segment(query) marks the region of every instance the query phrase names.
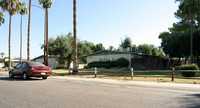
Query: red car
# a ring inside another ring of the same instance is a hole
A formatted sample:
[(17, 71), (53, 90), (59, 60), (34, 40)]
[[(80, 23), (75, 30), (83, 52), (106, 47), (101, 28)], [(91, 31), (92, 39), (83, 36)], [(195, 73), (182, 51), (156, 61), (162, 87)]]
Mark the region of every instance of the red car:
[(49, 67), (39, 62), (21, 62), (12, 69), (9, 72), (9, 78), (14, 78), (14, 76), (22, 76), (24, 80), (28, 79), (30, 77), (42, 77), (43, 79), (47, 79), (47, 77), (51, 75), (51, 71)]

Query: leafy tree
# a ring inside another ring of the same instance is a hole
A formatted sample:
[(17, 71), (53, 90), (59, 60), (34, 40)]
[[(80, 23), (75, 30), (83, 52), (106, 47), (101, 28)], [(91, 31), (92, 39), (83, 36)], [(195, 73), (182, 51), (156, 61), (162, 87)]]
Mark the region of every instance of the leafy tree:
[(101, 50), (105, 50), (105, 48), (102, 43), (98, 43), (100, 44), (96, 44), (94, 52), (101, 51)]
[(118, 51), (123, 51), (123, 49), (120, 45), (117, 50)]
[[(46, 40), (48, 40), (48, 13), (48, 9), (51, 8), (51, 7), (53, 3), (53, 1), (51, 0), (39, 0), (39, 3), (43, 5), (43, 9), (44, 7), (46, 10)], [(49, 55), (48, 50), (48, 41), (46, 43), (46, 55), (47, 53), (46, 60), (46, 64), (48, 67), (48, 53)]]
[(2, 9), (8, 11), (10, 16), (10, 19), (9, 23), (10, 21), (9, 26), (9, 70), (11, 67), (11, 30), (12, 16), (16, 14), (17, 10), (19, 13), (20, 9), (20, 6), (17, 4), (19, 4), (19, 0), (1, 0), (0, 3), (0, 5)]
[(191, 64), (193, 63), (192, 59), (193, 61), (193, 27), (195, 15), (197, 14), (198, 8), (200, 8), (197, 4), (199, 3), (195, 2), (198, 0), (175, 0), (180, 2), (179, 9), (175, 14), (176, 16), (184, 19), (190, 19), (190, 29), (191, 33), (190, 40), (190, 52)]
[(28, 13), (28, 9), (25, 3), (18, 2), (20, 3), (18, 3), (20, 10), (19, 12), (21, 16), (21, 26), (20, 30), (21, 28), (20, 32), (21, 36), (20, 34), (20, 62), (22, 62), (22, 16)]
[(2, 52), (0, 54), (2, 59), (5, 54), (5, 53)]
[(88, 47), (88, 42), (86, 41), (78, 41), (77, 47), (78, 49), (78, 58), (79, 62), (83, 62), (86, 63), (87, 62), (86, 57), (82, 57), (88, 54), (91, 54), (92, 53), (92, 49), (89, 45)]
[(154, 45), (142, 44), (144, 45), (139, 45), (138, 47), (138, 51), (140, 51), (144, 53), (145, 54), (151, 55), (152, 54), (151, 50), (152, 51), (154, 47)]
[(0, 9), (0, 26), (3, 22), (4, 24), (4, 15), (2, 14), (4, 14)]
[(132, 46), (132, 41), (130, 37), (125, 37), (125, 39), (123, 40), (121, 40), (121, 42), (120, 46), (124, 49), (125, 49)]
[(114, 47), (113, 46), (109, 46), (108, 50), (112, 51), (113, 49), (114, 51)]

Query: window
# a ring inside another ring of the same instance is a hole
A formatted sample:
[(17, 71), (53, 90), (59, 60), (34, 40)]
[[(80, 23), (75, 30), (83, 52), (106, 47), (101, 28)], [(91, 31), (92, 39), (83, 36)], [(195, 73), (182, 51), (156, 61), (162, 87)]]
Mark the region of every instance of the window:
[(20, 66), (23, 68), (27, 67), (27, 63), (24, 63)]
[(16, 68), (21, 68), (19, 67), (23, 64), (21, 63), (17, 65)]

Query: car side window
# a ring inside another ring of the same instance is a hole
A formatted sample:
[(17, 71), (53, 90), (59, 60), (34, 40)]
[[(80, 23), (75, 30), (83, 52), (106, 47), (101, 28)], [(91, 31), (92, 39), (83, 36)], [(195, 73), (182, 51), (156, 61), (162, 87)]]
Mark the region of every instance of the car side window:
[(27, 67), (27, 63), (23, 63), (21, 66), (21, 68), (23, 68)]
[(23, 63), (21, 63), (17, 65), (16, 68), (20, 68), (22, 64)]

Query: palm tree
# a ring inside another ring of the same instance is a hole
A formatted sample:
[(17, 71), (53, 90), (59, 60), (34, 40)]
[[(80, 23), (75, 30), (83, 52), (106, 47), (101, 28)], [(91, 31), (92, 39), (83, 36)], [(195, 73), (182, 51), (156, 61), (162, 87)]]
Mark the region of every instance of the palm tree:
[(0, 9), (0, 26), (3, 22), (4, 24), (4, 15), (2, 14), (4, 14)]
[(73, 61), (73, 74), (78, 74), (78, 67), (77, 54), (77, 34), (76, 21), (76, 0), (73, 0), (73, 21), (74, 29), (73, 27), (74, 31), (74, 48)]
[(19, 12), (21, 16), (21, 23), (20, 30), (21, 28), (20, 33), (20, 62), (22, 62), (22, 16), (28, 13), (28, 9), (25, 3), (21, 3), (20, 1), (19, 5), (20, 7), (20, 11)]
[(29, 0), (29, 11), (28, 24), (28, 33), (27, 46), (27, 61), (30, 61), (30, 33), (31, 19), (31, 0)]
[(46, 16), (45, 14), (46, 20), (46, 56), (47, 54), (46, 59), (46, 64), (48, 67), (48, 9), (51, 8), (52, 4), (53, 4), (53, 0), (39, 0), (39, 3), (43, 5), (43, 9), (44, 7), (46, 10)]
[(2, 52), (3, 53), (0, 53), (2, 59), (3, 57), (5, 54)]
[(19, 2), (18, 0), (2, 0), (0, 4), (3, 10), (5, 10), (9, 12), (10, 18), (10, 19), (9, 23), (10, 21), (9, 26), (9, 70), (11, 67), (11, 30), (12, 16), (16, 14), (16, 13), (19, 9), (19, 7), (17, 6)]
[(175, 14), (176, 14), (176, 16), (183, 18), (190, 19), (191, 23), (190, 22), (190, 26), (191, 24), (190, 29), (191, 34), (190, 39), (190, 56), (191, 62), (190, 62), (192, 65), (193, 61), (193, 27), (195, 15), (197, 14), (196, 1), (194, 0), (175, 0), (180, 2), (179, 9)]

